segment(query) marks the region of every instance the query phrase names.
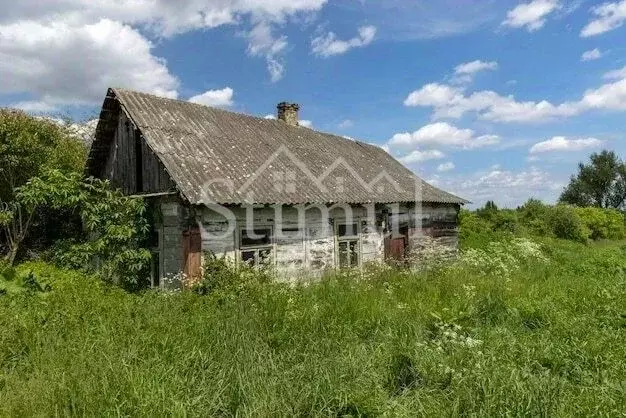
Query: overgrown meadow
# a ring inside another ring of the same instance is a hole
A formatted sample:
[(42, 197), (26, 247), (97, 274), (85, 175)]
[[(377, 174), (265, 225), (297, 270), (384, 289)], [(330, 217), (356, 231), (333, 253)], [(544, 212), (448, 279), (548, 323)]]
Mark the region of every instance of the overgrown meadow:
[(494, 241), (467, 240), (458, 262), (445, 266), (434, 264), (419, 272), (377, 268), (325, 277), (322, 281), (296, 287), (268, 283), (252, 274), (232, 283), (223, 283), (207, 292), (164, 293), (160, 292), (129, 293), (81, 273), (58, 270), (43, 263), (27, 263), (4, 271), (3, 294), (0, 298), (0, 416), (65, 415), (182, 416), (498, 416), (502, 415), (563, 416), (623, 416), (626, 403), (626, 244), (618, 242), (582, 244), (549, 238), (535, 239), (505, 237)]

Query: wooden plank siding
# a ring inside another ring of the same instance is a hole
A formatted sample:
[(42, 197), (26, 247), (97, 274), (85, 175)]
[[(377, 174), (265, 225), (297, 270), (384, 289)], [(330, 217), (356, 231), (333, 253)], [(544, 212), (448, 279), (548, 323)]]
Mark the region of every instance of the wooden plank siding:
[[(166, 171), (163, 165), (149, 147), (132, 122), (124, 113), (120, 111), (117, 125), (107, 159), (104, 165), (104, 172), (101, 177), (110, 179), (113, 186), (120, 189), (127, 195), (165, 192), (175, 189), (175, 185)], [(140, 171), (137, 170), (140, 163)], [(139, 140), (139, 146), (136, 145)]]

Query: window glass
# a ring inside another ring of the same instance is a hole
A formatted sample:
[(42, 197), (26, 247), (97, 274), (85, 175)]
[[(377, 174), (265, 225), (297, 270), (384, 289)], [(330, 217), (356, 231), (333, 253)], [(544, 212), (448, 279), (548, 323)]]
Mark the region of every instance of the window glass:
[(340, 241), (338, 244), (339, 267), (341, 268), (358, 267), (359, 263), (359, 250), (358, 241), (354, 240), (348, 240), (344, 241)]
[(357, 236), (357, 224), (355, 223), (353, 224), (343, 224), (338, 226), (338, 236), (341, 237), (346, 237)]
[(254, 231), (242, 230), (241, 237), (241, 247), (251, 247), (271, 244), (271, 229), (267, 228), (268, 229), (255, 229)]

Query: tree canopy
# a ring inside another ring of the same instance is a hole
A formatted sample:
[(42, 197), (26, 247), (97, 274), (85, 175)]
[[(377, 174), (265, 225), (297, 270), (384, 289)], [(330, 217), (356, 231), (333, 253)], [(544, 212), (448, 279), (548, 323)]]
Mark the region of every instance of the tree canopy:
[(573, 176), (560, 197), (560, 202), (583, 207), (593, 206), (603, 208), (625, 209), (626, 205), (626, 164), (613, 151), (604, 151), (591, 155), (589, 164), (580, 163), (577, 175)]
[(0, 109), (0, 202), (8, 203), (14, 200), (15, 189), (25, 184), (30, 179), (40, 175), (50, 169), (56, 169), (68, 172), (82, 172), (84, 165), (87, 151), (82, 141), (70, 133), (63, 125), (50, 120), (34, 117), (20, 111), (5, 109)]

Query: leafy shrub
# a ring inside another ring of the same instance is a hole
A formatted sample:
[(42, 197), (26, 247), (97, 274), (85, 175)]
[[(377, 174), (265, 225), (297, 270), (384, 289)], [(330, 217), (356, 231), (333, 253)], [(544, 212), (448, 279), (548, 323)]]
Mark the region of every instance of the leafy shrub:
[(519, 223), (517, 214), (511, 210), (501, 210), (491, 215), (491, 222), (493, 226), (494, 230), (514, 234), (519, 232)]
[(552, 208), (539, 200), (530, 198), (523, 206), (521, 206), (518, 210), (520, 222), (531, 234), (542, 236), (548, 236), (552, 235), (552, 231), (548, 222)]
[(594, 207), (586, 207), (584, 208), (576, 208), (576, 211), (585, 227), (590, 230), (590, 238), (595, 240), (602, 239), (608, 239), (619, 240), (625, 237), (624, 215), (616, 209), (605, 209)]
[(553, 208), (549, 221), (553, 234), (558, 238), (570, 240), (585, 243), (589, 236), (589, 231), (582, 222), (575, 208), (563, 205), (558, 205)]
[(271, 276), (267, 271), (249, 266), (245, 264), (239, 267), (225, 257), (218, 257), (212, 253), (206, 253), (204, 258), (203, 273), (202, 279), (191, 287), (193, 292), (202, 295), (206, 295), (218, 293), (223, 295), (234, 294), (244, 291), (247, 287), (262, 283), (267, 283), (271, 281)]

